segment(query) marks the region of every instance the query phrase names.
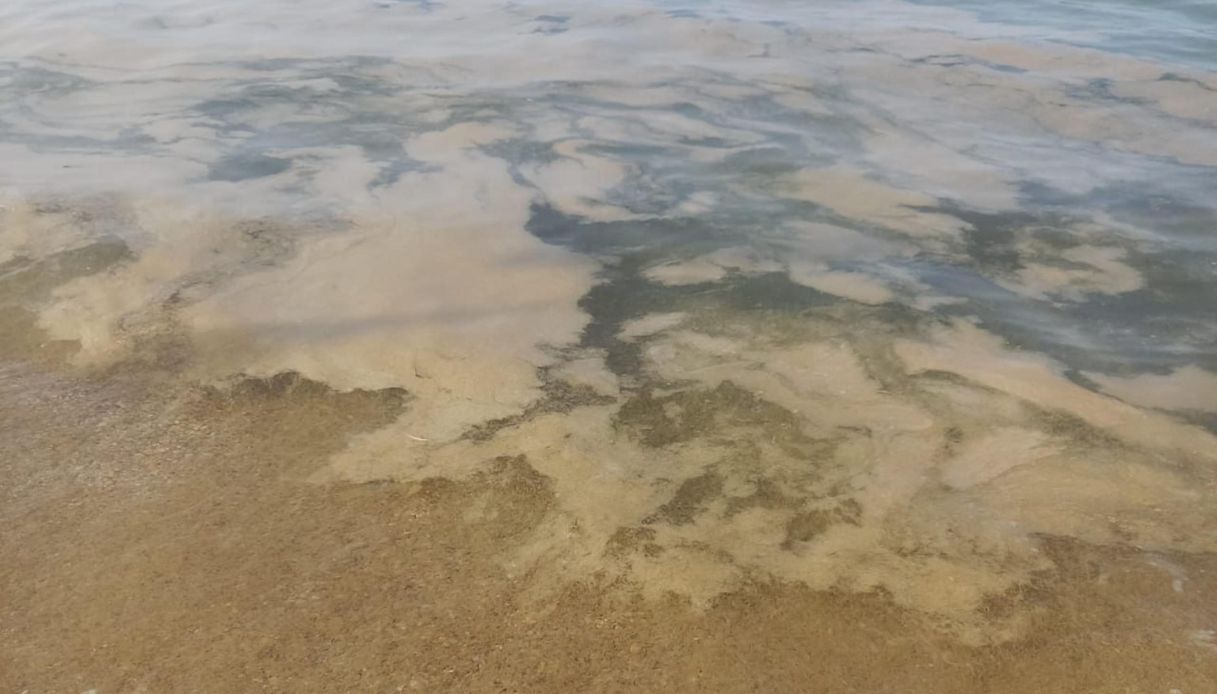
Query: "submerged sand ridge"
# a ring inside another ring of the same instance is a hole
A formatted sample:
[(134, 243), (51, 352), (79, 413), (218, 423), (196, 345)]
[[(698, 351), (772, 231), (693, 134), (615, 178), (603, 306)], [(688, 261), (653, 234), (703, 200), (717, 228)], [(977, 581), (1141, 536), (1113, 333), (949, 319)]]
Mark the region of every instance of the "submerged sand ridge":
[[(246, 377), (289, 370), (332, 382), (340, 389), (402, 388), (408, 398), (392, 421), (354, 437), (309, 477), (316, 483), (475, 479), (508, 460), (542, 477), (551, 493), (532, 528), (495, 555), (507, 574), (527, 578), (532, 599), (547, 597), (572, 582), (612, 580), (656, 598), (674, 594), (702, 608), (764, 576), (833, 592), (880, 593), (968, 644), (1025, 638), (1031, 613), (1014, 609), (996, 618), (985, 605), (1056, 570), (1042, 550), (1043, 537), (1064, 537), (1101, 546), (1134, 546), (1144, 553), (1210, 553), (1212, 473), (1217, 437), (1207, 430), (1093, 391), (1068, 379), (1052, 358), (1013, 350), (969, 321), (944, 319), (906, 308), (842, 301), (795, 282), (776, 266), (751, 267), (738, 260), (727, 275), (672, 285), (640, 273), (605, 277), (599, 286), (649, 297), (626, 305), (589, 301), (591, 277), (578, 257), (522, 232), (519, 241), (564, 262), (578, 280), (540, 319), (485, 323), (448, 305), (431, 314), (436, 323), (382, 320), (364, 334), (321, 331), (281, 335), (260, 310), (306, 327), (317, 321), (289, 311), (335, 312), (347, 291), (364, 308), (391, 314), (372, 284), (327, 285), (316, 273), (365, 271), (359, 281), (386, 282), (371, 271), (378, 258), (398, 258), (384, 242), (411, 237), (354, 229), (277, 263), (220, 277), (210, 298), (178, 298), (114, 329), (134, 331), (109, 357), (114, 365), (146, 363), (186, 381), (229, 382), (241, 359)], [(141, 259), (117, 254), (105, 264), (85, 265), (58, 292), (117, 285), (139, 270)], [(450, 282), (452, 265), (417, 264), (413, 283)], [(29, 282), (11, 281), (8, 302), (47, 301)], [(553, 306), (564, 306), (572, 319), (538, 344), (538, 325), (554, 325)], [(455, 289), (425, 294), (447, 302), (490, 301)], [(81, 367), (108, 354), (81, 347), (73, 357)], [(219, 331), (199, 316), (245, 317)], [(494, 513), (475, 506), (465, 512), (469, 519), (493, 523)], [(12, 272), (16, 278), (47, 271), (36, 265)], [(62, 208), (43, 208), (29, 214), (55, 218)], [(551, 265), (525, 267), (554, 280)], [(771, 307), (738, 302), (773, 297)], [(430, 347), (433, 334), (453, 345)], [(548, 293), (562, 285), (535, 280)], [(413, 349), (390, 348), (396, 338)], [(607, 320), (617, 332), (597, 330)]]
[[(937, 662), (911, 691), (950, 691), (977, 683), (946, 661), (987, 664), (996, 691), (1080, 681), (1081, 692), (1172, 670), (1196, 692), (1214, 682), (1211, 558), (1217, 553), (1217, 222), (1213, 110), (1204, 105), (1217, 87), (1211, 70), (1072, 44), (958, 11), (892, 2), (774, 9), (782, 22), (728, 3), (697, 12), (638, 4), (610, 8), (385, 3), (340, 12), (274, 3), (207, 16), (137, 4), (105, 16), (87, 8), (44, 19), (82, 39), (65, 50), (14, 34), (3, 70), (0, 151), (22, 166), (0, 169), (0, 361), (11, 519), (36, 544), (53, 506), (71, 501), (46, 542), (113, 570), (72, 594), (70, 572), (9, 544), (25, 571), (5, 574), (43, 612), (9, 608), (40, 640), (74, 622), (30, 587), (55, 576), (57, 599), (77, 604), (147, 572), (212, 565), (228, 584), (250, 581), (247, 569), (317, 582), (270, 593), (335, 620), (316, 634), (346, 627), (335, 614), (353, 598), (324, 586), (347, 585), (390, 614), (416, 600), (407, 589), (374, 587), (416, 581), (472, 633), (481, 628), (469, 605), (508, 605), (484, 619), (493, 634), (566, 615), (617, 621), (670, 648), (664, 624), (696, 624), (718, 642), (734, 619), (773, 627), (768, 643), (795, 636), (812, 623), (856, 646), (869, 640), (854, 624), (896, 635), (881, 648), (895, 662)], [(1160, 662), (1061, 675), (1060, 662), (1041, 655), (1096, 624), (1124, 629), (1118, 644), (1085, 643), (1118, 661), (1117, 652), (1152, 642)], [(166, 548), (177, 541), (209, 543), (198, 521), (226, 524), (222, 545), (201, 565)], [(116, 528), (115, 545), (144, 552), (121, 566), (71, 546)], [(419, 688), (474, 686), (473, 670), (449, 667), (397, 684)], [(516, 653), (550, 686), (611, 687)], [(249, 558), (257, 542), (241, 533), (260, 506), (275, 510), (251, 526), (281, 550), (281, 565)], [(488, 648), (448, 633), (464, 659), (510, 671)], [(1051, 663), (1047, 680), (1018, 665), (1020, 647)], [(180, 512), (190, 519), (142, 540), (137, 528)], [(443, 583), (469, 565), (459, 589), (479, 594), (466, 606)], [(234, 45), (224, 33), (263, 30), (261, 46)], [(23, 645), (8, 660), (62, 668)], [(863, 683), (860, 657), (843, 658), (841, 677)], [(434, 637), (443, 619), (393, 629)], [(612, 662), (648, 651), (623, 640)], [(544, 680), (548, 666), (574, 679)]]
[[(512, 570), (562, 583), (574, 576), (619, 575), (657, 596), (669, 591), (703, 604), (761, 574), (825, 589), (882, 590), (899, 604), (948, 620), (952, 631), (972, 641), (1020, 636), (1017, 623), (997, 623), (980, 609), (986, 602), (1052, 568), (1041, 552), (1038, 536), (1063, 535), (1100, 543), (1134, 543), (1145, 551), (1214, 551), (1207, 539), (1216, 519), (1204, 500), (1213, 490), (1212, 463), (1217, 441), (1211, 433), (1092, 394), (1052, 371), (1050, 364), (1037, 365), (1035, 388), (1054, 395), (1047, 403), (989, 384), (983, 373), (1022, 368), (1022, 360), (972, 328), (941, 328), (957, 342), (936, 357), (934, 344), (906, 339), (874, 344), (833, 316), (774, 322), (765, 334), (747, 320), (716, 322), (717, 335), (678, 329), (649, 338), (641, 380), (608, 405), (590, 397), (583, 406), (533, 407), (488, 438), (468, 435), (451, 442), (413, 440), (394, 427), (360, 437), (332, 461), (323, 479), (412, 480), (477, 474), (490, 461), (519, 456), (554, 484), (555, 517), (523, 552), (503, 557)], [(981, 375), (951, 370), (933, 359), (966, 364), (960, 349), (988, 365)], [(866, 344), (865, 359), (849, 339)]]

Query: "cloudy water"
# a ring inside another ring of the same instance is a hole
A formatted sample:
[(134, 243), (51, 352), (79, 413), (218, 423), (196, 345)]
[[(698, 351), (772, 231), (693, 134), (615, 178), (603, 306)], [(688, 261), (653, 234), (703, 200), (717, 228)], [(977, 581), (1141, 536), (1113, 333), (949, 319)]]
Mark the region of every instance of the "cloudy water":
[(1, 539), (0, 683), (12, 691), (270, 690), (593, 691), (1214, 691), (1217, 679), (1217, 10), (1203, 2), (581, 2), (13, 0), (0, 7), (0, 401)]

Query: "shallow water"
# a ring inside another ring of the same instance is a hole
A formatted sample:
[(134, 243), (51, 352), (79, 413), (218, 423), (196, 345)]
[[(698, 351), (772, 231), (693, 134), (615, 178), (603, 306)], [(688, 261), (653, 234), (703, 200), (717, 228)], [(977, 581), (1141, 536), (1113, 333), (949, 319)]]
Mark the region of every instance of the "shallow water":
[[(440, 483), (513, 489), (510, 503), (463, 493), (449, 499), (472, 530), (471, 551), (534, 612), (575, 585), (703, 615), (762, 585), (809, 592), (828, 624), (850, 631), (843, 610), (894, 610), (950, 649), (1026, 648), (1092, 628), (1088, 582), (1149, 572), (1112, 596), (1128, 637), (1176, 649), (1095, 676), (1078, 691), (1142, 691), (1141, 684), (1217, 683), (1210, 571), (1217, 535), (1217, 16), (1206, 3), (738, 2), (517, 3), (369, 2), (90, 2), (8, 2), (0, 11), (0, 333), (9, 488), (24, 510), (54, 504), (48, 481), (68, 468), (72, 494), (102, 493), (119, 507), (180, 479), (241, 479), (207, 493), (269, 484), (256, 470), (273, 469), (319, 493), (317, 533), (346, 502), (323, 495), (386, 480), (412, 500)], [(1064, 686), (1063, 675), (1027, 680), (1016, 649), (1008, 687)], [(11, 644), (15, 683), (40, 681)], [(777, 640), (792, 627), (771, 614), (757, 629)], [(1045, 612), (1065, 609), (1078, 621), (1045, 628)], [(104, 429), (105, 446), (64, 455)], [(34, 559), (12, 588), (48, 569)], [(131, 414), (98, 420), (99, 401)], [(843, 673), (866, 671), (864, 657), (843, 662)], [(955, 691), (931, 676), (918, 691)], [(1115, 659), (1129, 644), (1093, 646)], [(979, 664), (990, 650), (950, 656)], [(269, 422), (260, 433), (235, 421)]]

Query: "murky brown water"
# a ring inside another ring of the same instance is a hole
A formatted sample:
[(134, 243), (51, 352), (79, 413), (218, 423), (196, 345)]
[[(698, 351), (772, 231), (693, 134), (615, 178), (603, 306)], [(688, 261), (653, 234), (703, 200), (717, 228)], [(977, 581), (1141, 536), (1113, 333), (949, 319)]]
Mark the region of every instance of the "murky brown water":
[[(1058, 14), (898, 3), (531, 4), (310, 2), (122, 4), (75, 1), (51, 7), (19, 2), (0, 13), (0, 589), (0, 686), (15, 691), (509, 691), (1206, 692), (1217, 689), (1217, 119), (1217, 69), (1176, 22), (1186, 5)], [(1140, 21), (1145, 43), (1118, 43)]]

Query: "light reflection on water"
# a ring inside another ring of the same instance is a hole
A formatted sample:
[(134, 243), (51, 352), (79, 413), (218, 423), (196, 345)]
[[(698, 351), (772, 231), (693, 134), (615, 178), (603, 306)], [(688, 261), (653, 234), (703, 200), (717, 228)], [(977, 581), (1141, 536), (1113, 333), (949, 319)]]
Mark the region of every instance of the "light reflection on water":
[(1033, 28), (1043, 36), (1070, 44), (1188, 65), (1194, 68), (1212, 70), (1217, 63), (1217, 39), (1211, 30), (1217, 19), (1217, 6), (1203, 0), (1174, 0), (1163, 2), (1140, 0), (998, 3), (927, 0), (924, 4), (956, 7), (975, 12), (989, 21), (1013, 23)]

